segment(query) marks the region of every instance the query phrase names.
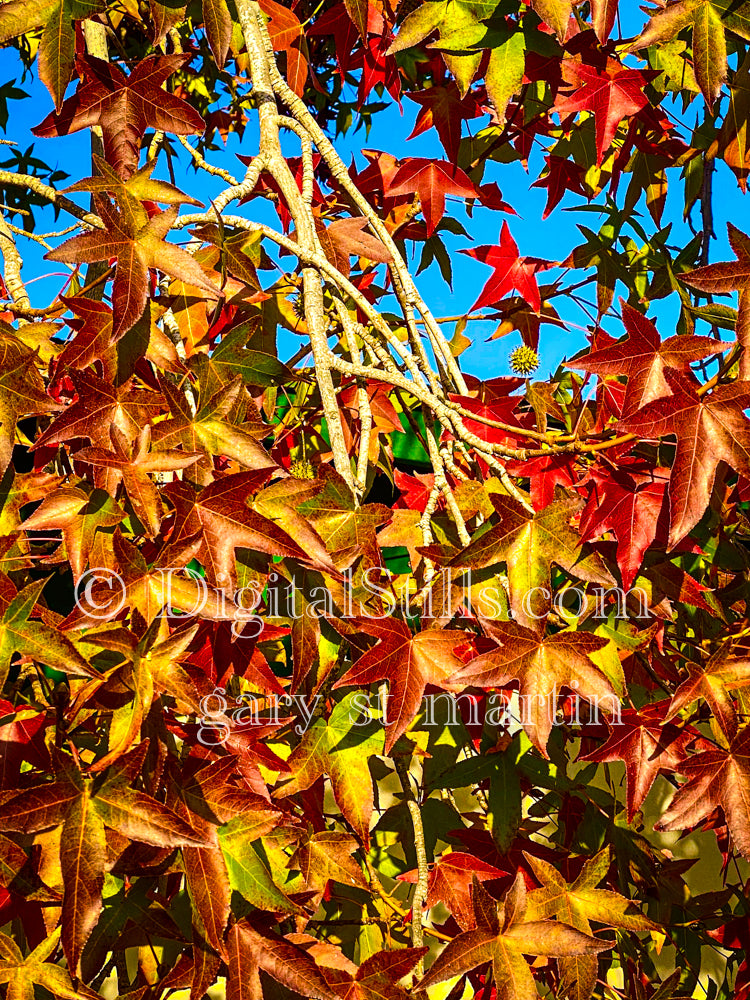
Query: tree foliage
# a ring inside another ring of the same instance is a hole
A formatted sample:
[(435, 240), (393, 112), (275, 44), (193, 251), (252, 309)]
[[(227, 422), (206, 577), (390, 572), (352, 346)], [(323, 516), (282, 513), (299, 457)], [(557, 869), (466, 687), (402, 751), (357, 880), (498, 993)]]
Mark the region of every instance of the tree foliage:
[[(750, 998), (750, 808), (750, 421), (750, 236), (730, 224), (731, 262), (710, 262), (715, 178), (744, 190), (750, 168), (750, 5), (742, 0), (666, 0), (643, 13), (615, 0), (203, 0), (202, 4), (91, 0), (9, 0), (0, 6), (0, 40), (50, 91), (32, 146), (0, 164), (4, 312), (0, 318), (0, 754), (0, 983), (7, 999), (225, 997), (229, 1000), (461, 1000)], [(580, 245), (551, 247), (549, 259), (525, 254), (517, 164), (547, 193), (543, 218), (581, 212)], [(407, 143), (344, 160), (335, 143), (397, 113), (399, 103), (416, 137), (434, 131), (442, 156), (413, 156)], [(435, 317), (418, 287), (451, 281), (459, 259), (482, 288), (466, 316)], [(578, 317), (586, 319), (586, 345), (541, 381), (538, 355)], [(490, 329), (497, 368), (472, 376), (461, 358), (475, 329)], [(11, 138), (22, 91), (9, 78), (0, 89), (0, 119)], [(474, 246), (462, 219), (491, 218), (498, 243)], [(668, 196), (694, 229), (664, 221)]]

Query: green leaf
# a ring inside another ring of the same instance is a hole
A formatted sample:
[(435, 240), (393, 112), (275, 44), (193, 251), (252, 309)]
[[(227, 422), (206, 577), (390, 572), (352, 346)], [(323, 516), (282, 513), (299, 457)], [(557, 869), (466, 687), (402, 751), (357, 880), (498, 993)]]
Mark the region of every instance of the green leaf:
[(283, 913), (298, 913), (298, 908), (277, 885), (271, 873), (271, 865), (264, 847), (263, 838), (254, 836), (253, 828), (256, 824), (245, 815), (241, 815), (218, 828), (219, 843), (223, 853), (231, 888), (239, 893), (250, 903), (258, 908)]
[(516, 837), (522, 817), (521, 802), (521, 791), (518, 764), (521, 743), (520, 734), (516, 734), (507, 748), (496, 753), (487, 755), (486, 760), (493, 766), (490, 775), (488, 802), (489, 809), (488, 818), (491, 834), (501, 853), (507, 853)]
[(389, 56), (411, 47), (422, 41), (444, 21), (449, 5), (447, 0), (428, 0), (409, 14), (403, 23), (395, 40), (391, 45), (388, 51)]
[(695, 14), (693, 37), (693, 61), (696, 78), (707, 104), (711, 109), (726, 79), (727, 69), (727, 55), (726, 40), (722, 21), (711, 3), (706, 2), (700, 5)]
[(492, 49), (485, 79), (488, 94), (494, 106), (500, 124), (504, 123), (507, 105), (513, 96), (518, 93), (522, 85), (525, 61), (525, 41), (522, 33), (517, 32), (499, 47)]
[(17, 653), (31, 657), (36, 661), (70, 676), (99, 677), (98, 673), (81, 655), (70, 640), (60, 631), (41, 621), (29, 620), (47, 582), (43, 579), (28, 585), (11, 600), (0, 623), (0, 683), (4, 683), (12, 654)]
[(308, 788), (324, 773), (329, 776), (336, 801), (343, 814), (363, 843), (368, 844), (370, 821), (373, 809), (372, 779), (368, 763), (369, 757), (383, 753), (384, 733), (379, 723), (365, 721), (360, 703), (362, 695), (355, 692), (348, 695), (335, 705), (328, 720), (318, 719), (310, 726), (288, 761), (293, 775), (291, 780), (281, 785), (274, 794), (274, 798), (286, 797)]

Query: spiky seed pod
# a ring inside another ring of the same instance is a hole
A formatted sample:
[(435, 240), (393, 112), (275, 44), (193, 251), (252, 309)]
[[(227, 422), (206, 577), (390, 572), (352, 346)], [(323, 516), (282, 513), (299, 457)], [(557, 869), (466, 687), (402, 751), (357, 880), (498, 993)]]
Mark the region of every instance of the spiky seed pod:
[(315, 471), (312, 463), (306, 460), (295, 460), (290, 465), (289, 472), (292, 477), (299, 480), (310, 480), (315, 479)]
[(525, 344), (514, 349), (511, 353), (509, 359), (511, 369), (517, 374), (526, 376), (532, 374), (539, 366), (539, 358), (537, 353)]
[(305, 315), (303, 298), (301, 293), (299, 292), (293, 294), (290, 298), (293, 314), (300, 320), (305, 320)]

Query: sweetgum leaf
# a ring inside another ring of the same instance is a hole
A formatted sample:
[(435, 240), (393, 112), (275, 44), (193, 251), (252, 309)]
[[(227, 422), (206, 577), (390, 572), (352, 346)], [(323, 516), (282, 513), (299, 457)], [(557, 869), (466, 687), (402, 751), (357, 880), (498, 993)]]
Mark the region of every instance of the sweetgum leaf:
[(680, 771), (688, 779), (678, 790), (667, 809), (655, 824), (657, 829), (666, 831), (691, 829), (707, 818), (717, 806), (721, 806), (735, 845), (745, 858), (750, 857), (750, 752), (750, 727), (746, 726), (739, 731), (729, 747), (717, 746), (697, 753), (681, 764)]
[(369, 829), (373, 808), (372, 780), (367, 759), (375, 754), (382, 754), (384, 743), (383, 734), (378, 723), (366, 721), (356, 700), (356, 694), (350, 694), (335, 704), (328, 719), (318, 718), (311, 724), (288, 760), (292, 773), (292, 779), (280, 785), (274, 793), (274, 798), (284, 798), (309, 788), (323, 773), (330, 777), (334, 796), (344, 816), (363, 844), (369, 844)]
[(669, 395), (670, 389), (664, 375), (665, 367), (689, 374), (691, 362), (726, 351), (730, 345), (708, 337), (686, 336), (673, 336), (662, 342), (653, 322), (622, 301), (622, 314), (628, 337), (612, 346), (593, 351), (572, 362), (566, 362), (566, 366), (605, 376), (626, 376), (628, 380), (622, 417), (626, 417), (653, 400)]
[(520, 872), (500, 909), (500, 925), (489, 926), (478, 901), (480, 883), (474, 882), (473, 894), (477, 928), (462, 933), (452, 940), (439, 955), (419, 985), (426, 989), (492, 961), (498, 1000), (533, 1000), (539, 994), (524, 955), (556, 957), (595, 955), (612, 947), (612, 943), (600, 940), (558, 921), (544, 920), (525, 921), (526, 893), (523, 877)]
[(0, 44), (38, 28), (44, 27), (38, 53), (40, 78), (50, 92), (58, 111), (62, 106), (66, 89), (71, 78), (75, 62), (75, 23), (88, 19), (104, 10), (106, 5), (102, 0), (13, 0), (0, 6)]
[(711, 264), (689, 271), (681, 276), (681, 280), (693, 288), (711, 294), (739, 291), (739, 304), (736, 327), (738, 343), (744, 348), (739, 360), (739, 377), (745, 380), (750, 378), (750, 238), (731, 223), (727, 223), (727, 228), (730, 245), (736, 257), (736, 261)]
[(718, 386), (706, 395), (699, 395), (695, 385), (683, 376), (666, 368), (664, 374), (672, 394), (653, 401), (618, 423), (617, 428), (651, 440), (670, 435), (676, 436), (677, 444), (670, 482), (670, 523), (669, 546), (674, 547), (698, 523), (708, 505), (719, 462), (725, 461), (735, 470), (750, 478), (750, 422), (742, 411), (750, 405), (750, 381), (740, 381)]
[(202, 118), (188, 103), (164, 90), (160, 85), (189, 59), (189, 55), (173, 54), (148, 57), (140, 62), (128, 77), (116, 65), (89, 55), (81, 60), (82, 80), (73, 96), (64, 102), (59, 111), (53, 112), (31, 131), (39, 137), (66, 135), (98, 124), (103, 129), (105, 160), (126, 180), (137, 170), (141, 140), (148, 127), (181, 135), (200, 133), (205, 129)]
[(486, 624), (491, 637), (499, 644), (499, 648), (476, 657), (454, 676), (454, 682), (473, 686), (492, 687), (507, 685), (517, 678), (521, 697), (528, 700), (522, 713), (524, 726), (532, 742), (546, 757), (546, 749), (555, 716), (557, 700), (562, 687), (567, 687), (583, 698), (600, 704), (605, 711), (612, 709), (615, 693), (610, 682), (589, 656), (605, 647), (608, 640), (590, 633), (565, 630), (545, 637), (512, 622)]
[(450, 560), (453, 566), (468, 566), (479, 569), (503, 562), (507, 565), (511, 607), (516, 621), (531, 628), (538, 629), (549, 607), (549, 590), (553, 563), (579, 579), (609, 587), (615, 582), (597, 553), (586, 554), (582, 548), (580, 536), (570, 524), (571, 517), (580, 507), (579, 501), (573, 497), (557, 500), (540, 511), (530, 514), (514, 498), (493, 493), (490, 498), (498, 516), (498, 522), (474, 538), (468, 547)]
[(46, 255), (47, 259), (70, 263), (89, 263), (117, 258), (113, 291), (113, 337), (118, 340), (141, 318), (147, 303), (149, 268), (159, 269), (172, 277), (195, 285), (213, 297), (219, 298), (222, 294), (205, 275), (201, 267), (189, 253), (174, 244), (166, 242), (165, 238), (177, 218), (178, 210), (176, 206), (149, 218), (145, 214), (120, 212), (105, 198), (97, 196), (94, 201), (105, 227), (104, 235), (97, 231), (73, 237)]
[(389, 685), (385, 748), (388, 752), (400, 736), (404, 733), (419, 711), (425, 688), (429, 684), (443, 687), (463, 664), (455, 653), (455, 648), (466, 643), (466, 633), (456, 630), (430, 629), (413, 635), (406, 623), (394, 617), (381, 620), (370, 618), (354, 618), (352, 623), (359, 633), (375, 636), (380, 642), (361, 656), (344, 676), (335, 682), (334, 689), (346, 686), (367, 686), (377, 681), (387, 680)]

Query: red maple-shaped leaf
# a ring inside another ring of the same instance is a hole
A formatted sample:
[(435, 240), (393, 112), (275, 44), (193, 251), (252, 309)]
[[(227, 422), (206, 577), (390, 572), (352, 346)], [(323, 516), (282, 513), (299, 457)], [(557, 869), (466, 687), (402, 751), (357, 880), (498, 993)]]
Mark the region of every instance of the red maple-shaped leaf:
[(562, 64), (564, 76), (577, 88), (570, 96), (558, 100), (554, 109), (562, 116), (579, 111), (589, 111), (594, 115), (596, 132), (597, 164), (601, 164), (605, 152), (611, 145), (620, 122), (625, 118), (637, 113), (649, 103), (644, 91), (646, 85), (655, 74), (629, 69), (610, 59), (604, 73), (593, 66), (572, 60), (564, 60)]
[(635, 814), (640, 808), (660, 771), (672, 772), (679, 768), (686, 755), (688, 744), (694, 739), (696, 734), (683, 731), (674, 724), (665, 723), (668, 705), (665, 701), (639, 709), (625, 709), (617, 723), (612, 725), (610, 735), (603, 745), (582, 759), (605, 764), (622, 759), (626, 766), (626, 793), (628, 822), (632, 822)]
[(713, 716), (729, 740), (735, 736), (739, 728), (738, 713), (730, 691), (747, 688), (750, 684), (750, 658), (746, 649), (733, 656), (732, 646), (729, 642), (712, 655), (703, 668), (688, 662), (688, 678), (676, 689), (669, 708), (668, 718), (672, 719), (685, 708), (701, 697), (709, 705)]
[(626, 376), (628, 380), (623, 415), (628, 416), (644, 405), (669, 393), (669, 388), (664, 377), (665, 367), (689, 373), (691, 363), (707, 356), (725, 351), (731, 346), (709, 337), (675, 335), (662, 342), (654, 323), (623, 301), (621, 305), (627, 335), (623, 340), (591, 352), (578, 360), (566, 362), (567, 366), (602, 376)]
[(560, 201), (567, 190), (584, 196), (588, 195), (582, 183), (584, 169), (573, 161), (562, 157), (550, 154), (545, 157), (547, 168), (546, 174), (533, 183), (530, 187), (547, 187), (547, 202), (542, 217), (544, 221)]
[(335, 54), (342, 84), (352, 64), (354, 52), (357, 44), (359, 34), (356, 27), (346, 13), (343, 3), (338, 3), (316, 18), (314, 24), (305, 26), (305, 33), (307, 37), (326, 36), (333, 36)]
[(394, 484), (401, 494), (395, 506), (401, 508), (405, 508), (417, 511), (424, 511), (434, 485), (434, 474), (421, 474), (417, 473), (413, 476), (396, 469), (394, 473)]
[(523, 874), (519, 870), (515, 881), (500, 905), (489, 895), (478, 880), (474, 881), (471, 889), (476, 928), (464, 932), (451, 940), (434, 962), (420, 984), (422, 989), (429, 990), (435, 985), (463, 974), (492, 961), (496, 1000), (532, 1000), (537, 993), (536, 986), (525, 956), (543, 955), (549, 957), (593, 955), (612, 947), (612, 943), (591, 936), (559, 920), (528, 919), (526, 888)]
[(445, 213), (445, 201), (447, 194), (467, 198), (477, 198), (476, 186), (461, 169), (449, 162), (418, 158), (408, 158), (399, 168), (395, 175), (387, 181), (385, 191), (388, 196), (404, 195), (416, 192), (419, 197), (423, 214), (426, 220), (428, 237), (432, 234)]
[(662, 542), (666, 541), (668, 531), (667, 488), (669, 481), (669, 469), (652, 469), (622, 459), (621, 467), (591, 472), (594, 487), (581, 517), (580, 526), (582, 541), (591, 541), (608, 531), (613, 531), (617, 539), (617, 561), (622, 575), (623, 587), (630, 588), (642, 563), (645, 552), (658, 536)]
[(67, 323), (77, 334), (66, 344), (58, 359), (61, 368), (84, 369), (96, 359), (101, 359), (112, 345), (112, 311), (105, 303), (82, 296), (61, 299), (73, 314), (72, 318), (67, 318)]
[[(392, 38), (389, 30), (376, 35), (371, 33), (362, 48), (357, 49), (357, 60), (355, 64), (362, 67), (357, 96), (357, 108), (360, 109), (373, 89), (379, 85), (389, 92), (393, 99), (400, 102), (401, 79), (396, 59), (388, 52)], [(374, 9), (371, 5), (370, 10)]]
[(666, 368), (664, 374), (672, 394), (649, 403), (633, 415), (618, 422), (617, 429), (652, 441), (664, 436), (675, 435), (677, 443), (670, 484), (670, 527), (669, 544), (672, 548), (698, 523), (708, 505), (719, 462), (723, 460), (743, 475), (750, 476), (750, 423), (742, 411), (750, 405), (750, 381), (740, 381), (718, 386), (709, 394), (699, 396), (697, 388), (683, 375)]
[[(471, 898), (471, 887), (474, 876), (480, 882), (501, 878), (509, 873), (498, 868), (469, 854), (447, 850), (429, 872), (428, 892), (425, 902), (426, 908), (431, 908), (441, 901), (446, 904), (462, 929), (468, 930), (476, 926), (476, 920), (473, 910)], [(400, 880), (415, 884), (418, 879), (418, 872), (414, 870), (399, 876)]]
[(524, 461), (514, 461), (507, 464), (508, 471), (513, 475), (528, 477), (530, 482), (530, 495), (534, 507), (538, 512), (554, 502), (557, 485), (567, 488), (573, 486), (577, 483), (580, 474), (578, 470), (576, 457), (564, 454), (538, 456)]
[[(340, 1000), (380, 1000), (386, 996), (389, 1000), (408, 1000), (410, 993), (400, 982), (413, 968), (419, 959), (427, 952), (427, 948), (402, 948), (391, 951), (380, 951), (366, 958), (358, 969), (354, 965), (351, 970), (344, 967), (344, 955), (337, 956), (330, 961), (320, 960), (321, 970), (326, 980), (332, 987)], [(312, 947), (321, 948), (319, 944)]]
[(544, 262), (534, 258), (520, 256), (517, 245), (510, 232), (507, 222), (503, 222), (499, 244), (495, 246), (484, 246), (461, 251), (493, 268), (493, 273), (470, 311), (495, 304), (511, 291), (516, 290), (519, 294), (537, 314), (541, 311), (541, 302), (536, 273), (544, 267)]
[(738, 340), (744, 349), (739, 360), (739, 378), (746, 379), (750, 377), (750, 238), (731, 223), (727, 224), (729, 243), (738, 260), (729, 262), (720, 262), (695, 269), (680, 276), (681, 280), (691, 287), (710, 294), (720, 294), (735, 291), (739, 292), (738, 314), (736, 327)]
[(471, 92), (462, 97), (455, 82), (451, 82), (446, 86), (433, 86), (421, 91), (405, 94), (409, 99), (415, 101), (421, 106), (412, 132), (408, 138), (410, 139), (422, 134), (434, 126), (436, 130), (449, 159), (453, 162), (457, 161), (463, 121), (473, 119), (482, 116), (481, 104), (476, 95)]
[(497, 644), (497, 648), (477, 656), (455, 675), (453, 683), (481, 687), (502, 687), (518, 680), (521, 702), (521, 720), (531, 740), (546, 758), (547, 745), (554, 723), (557, 704), (561, 688), (565, 686), (595, 705), (600, 703), (603, 710), (611, 710), (615, 693), (609, 681), (589, 656), (607, 646), (607, 640), (590, 633), (566, 630), (550, 635), (542, 636), (513, 622), (484, 622), (489, 635)]
[(744, 726), (728, 748), (717, 746), (696, 754), (679, 767), (687, 780), (678, 790), (669, 807), (655, 825), (655, 829), (668, 831), (691, 829), (708, 818), (718, 806), (722, 808), (735, 845), (745, 858), (750, 858), (750, 757), (750, 726)]
[[(476, 396), (451, 395), (451, 400), (482, 419), (474, 420), (464, 415), (462, 420), (469, 431), (486, 441), (494, 443), (516, 443), (511, 429), (515, 426), (521, 427), (515, 412), (523, 397), (510, 395), (521, 383), (520, 379), (503, 377), (479, 383), (476, 390)], [(507, 425), (508, 430), (485, 423), (483, 419)]]
[(115, 427), (127, 437), (132, 439), (145, 424), (153, 421), (161, 412), (164, 401), (160, 393), (142, 389), (134, 389), (130, 381), (117, 388), (88, 371), (75, 372), (69, 375), (77, 394), (77, 399), (60, 414), (34, 444), (33, 449), (64, 442), (76, 438), (87, 438), (95, 445), (107, 447), (110, 442), (110, 428)]
[(81, 60), (82, 80), (73, 96), (64, 102), (59, 112), (53, 112), (31, 131), (39, 137), (61, 136), (98, 125), (102, 128), (106, 160), (125, 180), (137, 170), (141, 140), (147, 128), (183, 135), (201, 133), (204, 129), (203, 119), (188, 103), (163, 89), (162, 84), (191, 57), (187, 54), (173, 54), (166, 56), (152, 56), (142, 60), (128, 77), (114, 64), (89, 56)]
[(384, 680), (389, 682), (386, 723), (386, 753), (390, 750), (418, 713), (425, 688), (429, 684), (443, 687), (451, 676), (464, 665), (455, 652), (456, 647), (466, 643), (466, 635), (463, 631), (436, 629), (423, 631), (413, 635), (405, 622), (395, 618), (381, 620), (370, 618), (356, 618), (351, 620), (358, 630), (381, 640), (374, 647), (363, 654), (342, 678), (334, 684), (334, 688), (356, 685), (361, 686)]
[(145, 213), (125, 211), (121, 213), (106, 198), (96, 197), (95, 204), (105, 226), (104, 232), (96, 230), (73, 237), (46, 255), (46, 259), (70, 263), (88, 263), (116, 258), (116, 267), (113, 289), (114, 318), (112, 336), (116, 340), (131, 328), (143, 314), (148, 294), (148, 268), (158, 269), (174, 278), (200, 288), (216, 299), (222, 294), (208, 279), (200, 266), (191, 254), (176, 245), (166, 242), (165, 238), (177, 218), (178, 210), (176, 206), (148, 218)]

